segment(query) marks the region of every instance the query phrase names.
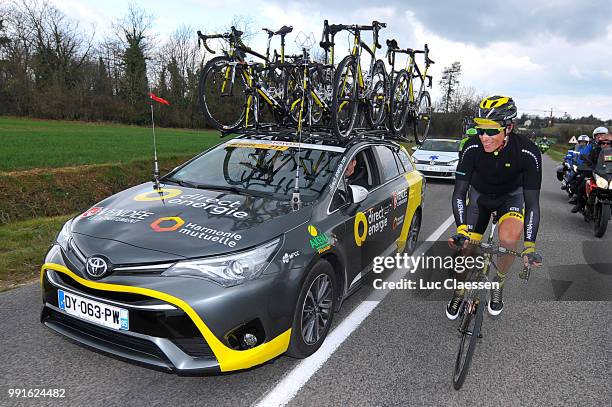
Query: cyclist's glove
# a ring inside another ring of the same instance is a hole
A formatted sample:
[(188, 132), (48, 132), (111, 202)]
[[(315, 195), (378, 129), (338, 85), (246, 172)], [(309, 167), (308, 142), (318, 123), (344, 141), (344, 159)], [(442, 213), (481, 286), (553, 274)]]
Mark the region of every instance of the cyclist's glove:
[(458, 248), (462, 248), (464, 245), (464, 243), (470, 240), (469, 235), (469, 233), (466, 225), (461, 225), (457, 227), (457, 231), (455, 235), (451, 236), (455, 244)]
[(540, 264), (542, 263), (542, 256), (538, 253), (536, 251), (536, 246), (535, 242), (525, 242), (523, 251), (521, 252), (522, 257), (527, 257), (527, 259), (530, 265), (534, 265), (535, 263)]

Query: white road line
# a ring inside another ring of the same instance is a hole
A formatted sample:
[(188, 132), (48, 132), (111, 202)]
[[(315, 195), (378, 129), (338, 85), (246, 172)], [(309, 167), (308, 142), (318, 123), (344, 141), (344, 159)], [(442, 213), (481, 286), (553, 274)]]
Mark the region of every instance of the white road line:
[[(331, 331), (318, 351), (309, 357), (303, 360), (289, 372), (266, 394), (255, 403), (255, 407), (285, 406), (299, 391), (309, 379), (313, 376), (335, 351), (381, 302), (391, 290), (385, 290), (376, 296), (376, 300), (367, 300), (363, 302), (352, 311), (336, 328)], [(454, 220), (452, 215), (446, 220), (415, 250), (415, 253), (425, 252), (448, 228)], [(402, 278), (409, 270), (403, 269), (398, 269), (389, 276), (388, 280), (394, 280)]]

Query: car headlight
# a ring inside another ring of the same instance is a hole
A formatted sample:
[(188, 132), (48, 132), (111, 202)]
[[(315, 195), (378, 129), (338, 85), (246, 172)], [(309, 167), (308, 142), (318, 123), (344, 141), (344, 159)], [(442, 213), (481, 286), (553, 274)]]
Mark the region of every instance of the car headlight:
[(71, 227), (73, 220), (74, 219), (69, 219), (63, 226), (56, 238), (56, 243), (65, 250), (67, 250), (69, 241), (71, 237)]
[(281, 238), (277, 238), (254, 249), (229, 255), (212, 257), (196, 260), (180, 261), (172, 266), (163, 273), (164, 276), (186, 276), (197, 277), (209, 280), (224, 287), (229, 287), (241, 284), (246, 281), (258, 278), (262, 274), (270, 259), (277, 249)]
[(608, 189), (608, 187), (609, 185), (607, 180), (597, 174), (594, 174), (596, 185), (600, 188), (604, 189)]

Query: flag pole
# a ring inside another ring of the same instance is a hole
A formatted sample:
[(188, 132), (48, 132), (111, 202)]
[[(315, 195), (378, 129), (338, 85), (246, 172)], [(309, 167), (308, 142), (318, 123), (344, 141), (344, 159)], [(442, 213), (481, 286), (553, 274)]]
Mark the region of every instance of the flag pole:
[(153, 175), (154, 177), (154, 188), (159, 191), (161, 189), (160, 185), (159, 176), (159, 170), (157, 153), (156, 146), (155, 126), (154, 122), (153, 101), (151, 95), (152, 93), (149, 85), (149, 94), (151, 114), (152, 128), (153, 137), (154, 157), (154, 171)]

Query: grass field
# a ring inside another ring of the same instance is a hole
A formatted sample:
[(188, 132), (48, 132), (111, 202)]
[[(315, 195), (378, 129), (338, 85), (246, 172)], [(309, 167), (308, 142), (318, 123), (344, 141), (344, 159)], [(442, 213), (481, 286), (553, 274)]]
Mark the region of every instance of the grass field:
[[(69, 122), (6, 117), (0, 117), (0, 171), (8, 172), (38, 168), (54, 168), (87, 164), (124, 163), (152, 158), (153, 153), (151, 128), (103, 123)], [(156, 128), (158, 154), (160, 158), (175, 156), (192, 156), (211, 146), (220, 142), (219, 132), (208, 130), (193, 130)]]
[(0, 292), (33, 280), (38, 277), (39, 269), (43, 262), (45, 253), (59, 231), (64, 222), (75, 215), (65, 215), (63, 216), (40, 218), (14, 223), (0, 227), (0, 263)]

